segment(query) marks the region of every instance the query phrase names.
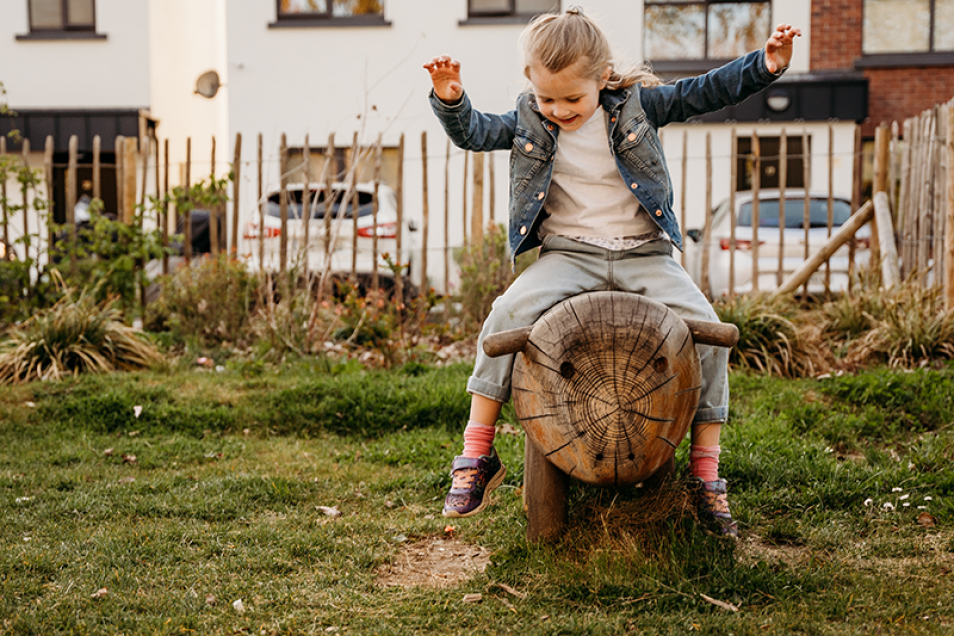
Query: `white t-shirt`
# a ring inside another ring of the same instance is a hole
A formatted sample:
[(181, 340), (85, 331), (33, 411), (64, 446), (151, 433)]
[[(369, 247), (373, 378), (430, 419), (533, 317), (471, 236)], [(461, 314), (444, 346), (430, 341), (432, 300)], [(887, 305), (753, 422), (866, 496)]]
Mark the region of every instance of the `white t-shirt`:
[[(540, 236), (559, 235), (582, 239), (625, 239), (652, 235), (656, 238), (664, 235), (626, 186), (619, 172), (610, 147), (603, 108), (598, 107), (592, 116), (576, 131), (561, 131), (559, 135), (551, 184), (544, 207), (549, 216), (541, 223)], [(586, 241), (609, 246), (606, 241)]]

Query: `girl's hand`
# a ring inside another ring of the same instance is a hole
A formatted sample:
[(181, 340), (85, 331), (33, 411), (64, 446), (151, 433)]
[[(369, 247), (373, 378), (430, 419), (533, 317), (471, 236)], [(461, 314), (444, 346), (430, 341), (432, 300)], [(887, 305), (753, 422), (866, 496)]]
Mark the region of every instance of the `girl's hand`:
[(792, 57), (793, 43), (794, 37), (801, 37), (801, 31), (789, 24), (781, 24), (776, 27), (776, 31), (772, 34), (766, 43), (765, 48), (765, 56), (766, 66), (769, 71), (774, 74), (788, 67)]
[(434, 58), (422, 66), (429, 72), (435, 93), (443, 102), (457, 102), (463, 95), (463, 87), (461, 83), (460, 63), (446, 55), (442, 55)]

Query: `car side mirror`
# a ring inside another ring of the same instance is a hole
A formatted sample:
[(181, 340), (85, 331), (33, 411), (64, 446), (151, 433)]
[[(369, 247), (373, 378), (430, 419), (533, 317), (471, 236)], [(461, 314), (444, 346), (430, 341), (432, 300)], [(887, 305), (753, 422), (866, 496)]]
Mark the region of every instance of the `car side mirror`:
[(693, 242), (698, 243), (701, 238), (701, 234), (702, 234), (700, 229), (692, 229), (688, 229), (685, 234), (694, 241)]

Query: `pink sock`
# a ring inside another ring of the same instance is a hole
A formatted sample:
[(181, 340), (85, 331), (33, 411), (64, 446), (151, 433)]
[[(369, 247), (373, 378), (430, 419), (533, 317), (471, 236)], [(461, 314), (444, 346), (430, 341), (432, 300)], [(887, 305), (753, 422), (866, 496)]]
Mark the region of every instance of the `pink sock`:
[(464, 448), (461, 456), (471, 458), (478, 458), (482, 455), (489, 455), (494, 438), (496, 430), (494, 426), (487, 426), (474, 421), (469, 421), (464, 433)]
[(690, 471), (692, 476), (699, 478), (707, 482), (718, 480), (719, 455), (722, 447), (718, 445), (712, 446), (708, 446), (690, 445)]

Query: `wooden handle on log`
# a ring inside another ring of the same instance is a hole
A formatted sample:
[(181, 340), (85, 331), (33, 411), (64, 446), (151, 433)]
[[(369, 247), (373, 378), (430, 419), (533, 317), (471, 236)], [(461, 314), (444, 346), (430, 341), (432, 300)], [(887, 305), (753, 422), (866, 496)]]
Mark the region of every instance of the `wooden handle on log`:
[[(689, 329), (695, 343), (715, 346), (730, 347), (734, 346), (739, 340), (739, 331), (735, 324), (689, 319), (683, 319)], [(489, 335), (484, 339), (483, 348), (486, 355), (494, 357), (523, 351), (533, 327), (524, 327)]]

